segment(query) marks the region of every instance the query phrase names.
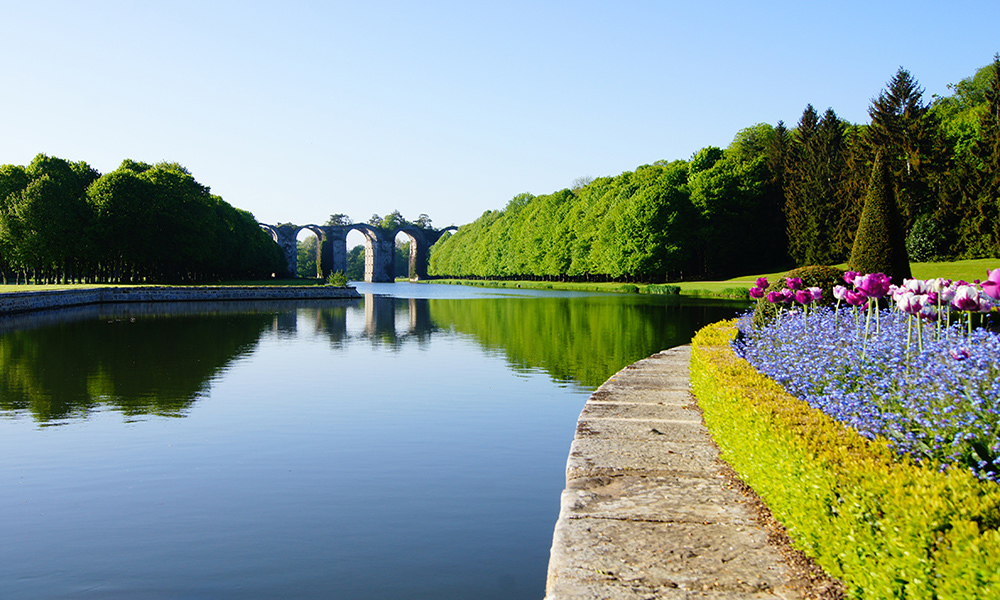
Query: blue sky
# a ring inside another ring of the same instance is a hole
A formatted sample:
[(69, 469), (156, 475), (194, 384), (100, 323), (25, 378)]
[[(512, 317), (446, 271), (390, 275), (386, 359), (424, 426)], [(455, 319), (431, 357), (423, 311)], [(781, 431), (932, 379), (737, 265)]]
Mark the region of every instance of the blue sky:
[(570, 186), (577, 177), (614, 175), (660, 159), (686, 159), (705, 145), (727, 146), (739, 129), (761, 122), (795, 124), (807, 102), (857, 123), (868, 122), (867, 106), (901, 65), (909, 70), (931, 97), (990, 62), (1000, 47), (1000, 1), (744, 2), (543, 2), (358, 2), (52, 2), (0, 2), (0, 164), (27, 164), (38, 152), (87, 162), (102, 172), (114, 170), (123, 159), (178, 162), (227, 201), (266, 222), (322, 223), (332, 213), (345, 213), (359, 221), (397, 209), (410, 220), (426, 212), (437, 226), (467, 223), (524, 191), (542, 195)]

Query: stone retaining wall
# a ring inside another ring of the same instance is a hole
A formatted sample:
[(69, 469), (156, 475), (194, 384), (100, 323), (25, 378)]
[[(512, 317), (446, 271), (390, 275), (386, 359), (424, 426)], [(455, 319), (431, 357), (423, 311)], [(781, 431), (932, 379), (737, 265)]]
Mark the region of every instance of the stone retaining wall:
[(726, 478), (714, 444), (689, 389), (690, 346), (664, 351), (625, 367), (592, 394), (581, 414), (567, 464), (567, 484), (563, 494), (549, 562), (546, 600), (737, 600), (787, 600), (803, 598), (795, 573), (769, 539), (750, 506)]
[(116, 287), (0, 293), (0, 315), (6, 315), (40, 310), (108, 303), (137, 302), (195, 302), (283, 300), (357, 299), (361, 297), (354, 287), (341, 288), (329, 286), (226, 286), (185, 287), (149, 286), (145, 287)]

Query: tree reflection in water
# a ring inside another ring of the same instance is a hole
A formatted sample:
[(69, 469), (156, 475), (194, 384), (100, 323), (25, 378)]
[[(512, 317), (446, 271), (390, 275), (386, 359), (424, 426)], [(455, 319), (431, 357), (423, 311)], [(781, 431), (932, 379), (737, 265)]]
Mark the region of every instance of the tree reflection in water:
[(686, 343), (697, 329), (710, 322), (734, 315), (736, 307), (726, 303), (680, 301), (655, 297), (615, 296), (548, 297), (544, 296), (421, 299), (365, 294), (363, 301), (291, 301), (285, 302), (124, 304), (53, 311), (0, 319), (0, 411), (29, 414), (40, 423), (56, 423), (104, 406), (130, 416), (142, 415), (183, 416), (195, 400), (206, 395), (213, 378), (231, 363), (254, 352), (262, 335), (294, 338), (307, 323), (312, 334), (328, 339), (333, 349), (344, 349), (352, 343), (365, 343), (394, 350), (411, 343), (426, 345), (437, 332), (457, 332), (473, 337), (482, 348), (502, 353), (513, 369), (545, 372), (557, 382), (595, 388), (625, 365), (663, 349)]

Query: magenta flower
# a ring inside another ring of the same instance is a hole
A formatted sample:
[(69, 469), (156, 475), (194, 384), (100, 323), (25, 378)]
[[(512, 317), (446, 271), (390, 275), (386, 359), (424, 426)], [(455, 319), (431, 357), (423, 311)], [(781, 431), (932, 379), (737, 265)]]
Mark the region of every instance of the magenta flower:
[(867, 302), (868, 298), (866, 294), (859, 290), (848, 290), (845, 295), (845, 301), (852, 306), (862, 306)]
[(783, 303), (787, 301), (784, 295), (781, 291), (773, 291), (766, 294), (767, 301), (773, 304)]
[(892, 281), (885, 275), (881, 273), (874, 273), (855, 277), (854, 284), (858, 290), (863, 292), (870, 298), (880, 299), (888, 293)]
[(992, 270), (988, 270), (988, 277), (986, 281), (982, 282), (981, 286), (984, 293), (994, 300), (1000, 300), (1000, 269), (996, 269)]
[(765, 293), (764, 289), (760, 287), (752, 287), (749, 291), (750, 298), (759, 299), (764, 297)]
[(952, 358), (958, 361), (964, 360), (970, 356), (968, 349), (964, 348), (957, 348), (949, 350), (949, 354), (953, 357)]
[(929, 289), (928, 281), (911, 278), (903, 281), (902, 289), (909, 290), (915, 294), (922, 295), (926, 294)]
[(930, 304), (926, 304), (921, 310), (918, 314), (919, 317), (927, 321), (932, 323), (937, 321), (939, 317), (938, 311), (936, 307)]
[(926, 303), (926, 296), (916, 294), (912, 292), (904, 292), (895, 297), (897, 307), (902, 311), (911, 315), (918, 315)]
[(756, 286), (762, 289), (766, 289), (769, 285), (768, 281), (766, 277), (761, 277), (756, 279)]
[(968, 285), (960, 285), (955, 291), (953, 299), (951, 301), (951, 306), (957, 310), (964, 311), (979, 311), (981, 303), (978, 290), (974, 286)]
[(802, 288), (803, 285), (802, 278), (792, 277), (786, 280), (786, 284), (789, 290), (798, 290)]
[(812, 301), (819, 301), (822, 297), (822, 289), (816, 286), (807, 288), (812, 297)]
[(934, 291), (939, 293), (943, 290), (950, 287), (953, 281), (947, 279), (941, 278), (935, 278), (937, 279), (928, 280), (927, 282), (930, 288)]
[(797, 290), (795, 293), (795, 299), (798, 303), (803, 305), (807, 305), (813, 301), (813, 296), (809, 290), (804, 289), (802, 290)]
[(854, 279), (860, 274), (853, 271), (847, 271), (843, 276), (843, 280), (850, 285), (854, 285)]

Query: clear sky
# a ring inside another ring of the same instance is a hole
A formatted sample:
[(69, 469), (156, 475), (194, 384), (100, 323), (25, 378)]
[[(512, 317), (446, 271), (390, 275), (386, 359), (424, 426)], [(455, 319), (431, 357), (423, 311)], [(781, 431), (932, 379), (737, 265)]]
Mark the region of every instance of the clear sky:
[(989, 62), (1000, 47), (1000, 1), (896, 1), (634, 1), (596, 2), (502, 1), (211, 1), (135, 2), (0, 0), (0, 164), (27, 164), (38, 153), (87, 162), (105, 174), (125, 160), (178, 162), (232, 205), (249, 210), (262, 222), (323, 223), (331, 213), (346, 213), (358, 222), (397, 209), (410, 220), (426, 212), (437, 226), (467, 223), (521, 192), (544, 194), (566, 188), (578, 177), (614, 175), (660, 159), (687, 159), (705, 145), (727, 146), (739, 129), (761, 122), (794, 126), (807, 102), (856, 123), (868, 122), (867, 107), (900, 66), (906, 67), (932, 97)]

